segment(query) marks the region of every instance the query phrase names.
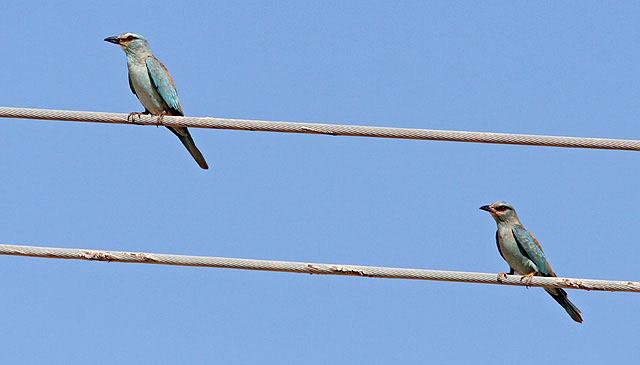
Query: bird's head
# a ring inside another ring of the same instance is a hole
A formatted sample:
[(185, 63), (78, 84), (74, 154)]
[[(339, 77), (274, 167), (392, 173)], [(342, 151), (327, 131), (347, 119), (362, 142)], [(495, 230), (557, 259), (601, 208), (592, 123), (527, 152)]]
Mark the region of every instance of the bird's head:
[(480, 209), (489, 212), (496, 222), (510, 222), (516, 223), (520, 222), (514, 209), (510, 204), (503, 201), (497, 201), (490, 205), (486, 205), (479, 208)]
[(144, 51), (149, 49), (148, 43), (146, 39), (142, 36), (138, 34), (132, 33), (124, 33), (117, 36), (113, 36), (105, 38), (104, 41), (116, 44), (120, 46), (127, 54), (133, 54), (140, 51)]

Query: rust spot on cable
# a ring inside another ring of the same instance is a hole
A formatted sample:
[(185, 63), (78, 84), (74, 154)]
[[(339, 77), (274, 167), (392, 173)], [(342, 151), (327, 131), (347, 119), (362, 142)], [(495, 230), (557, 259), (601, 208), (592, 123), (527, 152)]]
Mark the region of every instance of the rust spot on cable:
[(367, 274), (362, 270), (341, 266), (331, 266), (330, 269), (332, 272), (339, 273), (346, 275), (357, 276), (369, 277), (370, 275)]
[(112, 262), (114, 259), (112, 255), (101, 252), (91, 251), (86, 251), (81, 254), (82, 258), (87, 260), (102, 261)]
[(307, 264), (306, 266), (309, 271), (310, 271), (309, 274), (326, 274), (327, 272), (327, 270), (319, 266), (312, 264)]
[(123, 254), (137, 260), (145, 262), (158, 262), (154, 258), (147, 254), (143, 253), (124, 252)]

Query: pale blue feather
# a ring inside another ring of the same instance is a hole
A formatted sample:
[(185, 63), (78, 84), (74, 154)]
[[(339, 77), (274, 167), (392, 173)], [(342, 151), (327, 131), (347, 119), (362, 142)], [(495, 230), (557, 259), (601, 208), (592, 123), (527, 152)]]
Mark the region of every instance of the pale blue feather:
[(182, 107), (180, 103), (176, 89), (164, 65), (153, 56), (151, 56), (146, 59), (146, 64), (150, 78), (157, 92), (161, 97), (168, 108), (172, 115), (184, 115)]

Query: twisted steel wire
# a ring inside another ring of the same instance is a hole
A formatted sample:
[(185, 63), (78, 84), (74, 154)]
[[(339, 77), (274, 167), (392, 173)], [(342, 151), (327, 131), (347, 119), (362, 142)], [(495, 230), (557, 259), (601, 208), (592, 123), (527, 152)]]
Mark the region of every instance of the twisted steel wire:
[(0, 255), (27, 256), (31, 257), (65, 259), (167, 265), (205, 267), (282, 272), (306, 274), (352, 276), (376, 278), (424, 280), (521, 286), (544, 287), (621, 292), (640, 292), (640, 281), (619, 281), (567, 278), (533, 277), (529, 279), (518, 275), (506, 275), (486, 273), (448, 271), (435, 270), (332, 264), (263, 260), (200, 256), (192, 256), (135, 252), (123, 252), (99, 250), (41, 247), (0, 244)]
[[(523, 281), (521, 276), (513, 275), (501, 276), (496, 274), (345, 265), (208, 257), (71, 249), (5, 245), (0, 245), (0, 255), (8, 255), (85, 260), (209, 267), (330, 275), (338, 275), (404, 279), (446, 281), (523, 286), (535, 286), (590, 290), (640, 292), (640, 282), (561, 278), (534, 277)], [(215, 118), (203, 118), (164, 116), (161, 125), (204, 128), (332, 135), (337, 136), (355, 136), (505, 144), (640, 151), (640, 141), (631, 140), (492, 133), (380, 127), (307, 123), (279, 122)], [(145, 115), (140, 116), (131, 121), (128, 114), (41, 109), (0, 107), (0, 118), (14, 118), (122, 124), (159, 125), (158, 117)]]
[[(457, 131), (348, 125), (307, 123), (268, 121), (202, 117), (186, 117), (164, 116), (160, 125), (220, 129), (332, 135), (333, 136), (352, 136), (386, 138), (484, 143), (558, 147), (640, 151), (640, 140), (635, 140), (535, 135), (502, 133)], [(25, 108), (16, 108), (0, 107), (0, 118), (13, 118), (121, 124), (159, 125), (159, 117), (146, 115), (135, 116), (132, 121), (128, 114)]]

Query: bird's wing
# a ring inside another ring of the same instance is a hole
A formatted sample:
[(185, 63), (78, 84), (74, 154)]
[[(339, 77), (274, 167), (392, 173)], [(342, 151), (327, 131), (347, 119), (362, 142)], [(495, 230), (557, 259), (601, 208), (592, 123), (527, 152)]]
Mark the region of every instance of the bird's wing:
[(153, 56), (149, 56), (145, 61), (150, 78), (154, 87), (165, 103), (171, 114), (180, 116), (184, 115), (177, 93), (174, 83), (165, 66)]
[(500, 232), (496, 231), (496, 235), (495, 236), (497, 248), (501, 257), (505, 260), (507, 260), (506, 259), (500, 247), (499, 240), (499, 233)]
[(522, 225), (517, 224), (512, 227), (512, 232), (515, 238), (521, 252), (531, 260), (536, 266), (540, 273), (546, 276), (555, 276), (548, 262), (540, 245), (530, 232), (525, 229)]
[(131, 79), (131, 77), (128, 73), (128, 80), (130, 88), (133, 94), (137, 96), (137, 95), (132, 82)]
[[(501, 257), (505, 260), (505, 262), (507, 261), (501, 249), (499, 242), (499, 233), (497, 230), (495, 236), (497, 248)], [(515, 270), (510, 266), (509, 265), (510, 270), (509, 274), (514, 274)]]
[(542, 252), (543, 250), (543, 249), (539, 242), (533, 234), (532, 232), (528, 231), (527, 231), (533, 240), (533, 241), (538, 247)]

